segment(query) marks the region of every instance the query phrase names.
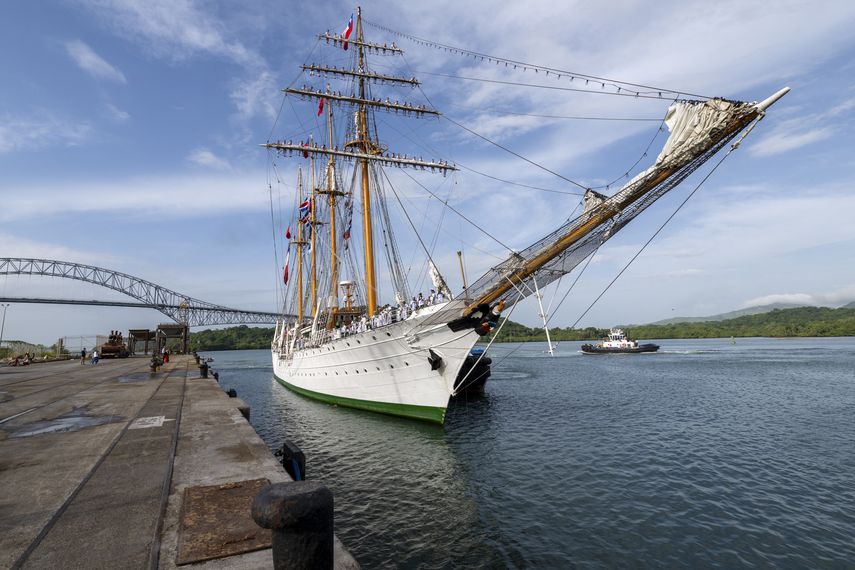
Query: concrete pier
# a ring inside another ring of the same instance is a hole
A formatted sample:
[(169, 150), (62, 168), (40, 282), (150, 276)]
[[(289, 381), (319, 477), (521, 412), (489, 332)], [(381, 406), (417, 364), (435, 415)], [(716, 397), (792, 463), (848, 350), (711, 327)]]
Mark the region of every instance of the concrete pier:
[[(192, 568), (271, 568), (270, 533), (254, 524), (250, 510), (254, 494), (266, 484), (291, 480), (240, 412), (245, 405), (239, 398), (229, 398), (213, 379), (202, 379), (192, 358), (174, 355), (171, 362), (152, 375), (147, 358), (128, 358), (81, 365), (79, 360), (0, 368), (0, 568), (174, 568), (193, 563)], [(356, 563), (336, 539), (335, 567), (356, 568)]]

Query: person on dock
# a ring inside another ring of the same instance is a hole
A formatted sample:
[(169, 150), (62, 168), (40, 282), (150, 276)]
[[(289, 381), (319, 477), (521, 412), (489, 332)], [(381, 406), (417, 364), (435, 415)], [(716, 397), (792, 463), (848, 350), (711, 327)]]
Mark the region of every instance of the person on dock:
[(164, 347), (163, 352), (163, 358), (164, 364), (169, 363), (169, 356), (170, 352), (168, 348)]
[(97, 364), (99, 360), (99, 356), (97, 350), (98, 349), (93, 349), (91, 357), (91, 363), (93, 364)]
[(85, 348), (82, 348), (81, 351), (80, 359), (80, 363), (81, 365), (85, 364), (86, 355), (86, 351)]

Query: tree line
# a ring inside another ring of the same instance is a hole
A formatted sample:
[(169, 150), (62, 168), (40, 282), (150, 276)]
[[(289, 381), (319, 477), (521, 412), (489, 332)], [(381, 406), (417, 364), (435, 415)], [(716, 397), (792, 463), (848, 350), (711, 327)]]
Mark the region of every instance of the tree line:
[[(620, 325), (632, 339), (673, 339), (747, 337), (810, 337), (855, 336), (855, 308), (799, 307), (788, 309), (775, 309), (766, 313), (742, 316), (728, 320), (679, 323), (659, 325)], [(500, 342), (546, 341), (546, 334), (542, 328), (534, 328), (508, 321), (495, 341)], [(575, 329), (555, 327), (549, 329), (552, 341), (577, 340), (596, 340), (608, 335), (608, 329), (593, 328)]]
[[(658, 325), (645, 325), (621, 326), (632, 339), (669, 339), (747, 337), (808, 337), (855, 336), (855, 308), (800, 307), (788, 309), (776, 309), (766, 313), (748, 315), (726, 320)], [(241, 326), (195, 332), (190, 334), (190, 348), (199, 351), (257, 349), (270, 348), (275, 328)], [(546, 334), (542, 328), (529, 327), (509, 320), (496, 338), (496, 342), (521, 342), (546, 341)], [(608, 334), (608, 329), (592, 327), (579, 329), (556, 327), (549, 329), (551, 341), (581, 341), (601, 339)]]

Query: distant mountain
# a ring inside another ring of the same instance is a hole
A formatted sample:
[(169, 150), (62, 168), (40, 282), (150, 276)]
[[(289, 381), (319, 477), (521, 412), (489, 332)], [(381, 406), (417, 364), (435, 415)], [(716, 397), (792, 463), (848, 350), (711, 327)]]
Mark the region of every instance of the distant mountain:
[(840, 307), (841, 308), (855, 308), (855, 301), (854, 301)]
[[(777, 309), (790, 309), (804, 306), (804, 305), (784, 303), (775, 303), (771, 304), (746, 308), (716, 315), (701, 317), (676, 317), (655, 322), (649, 324), (654, 325), (666, 325), (684, 323), (689, 323), (727, 320), (749, 315), (761, 314), (770, 312)], [(855, 308), (855, 302), (845, 306), (847, 308)]]

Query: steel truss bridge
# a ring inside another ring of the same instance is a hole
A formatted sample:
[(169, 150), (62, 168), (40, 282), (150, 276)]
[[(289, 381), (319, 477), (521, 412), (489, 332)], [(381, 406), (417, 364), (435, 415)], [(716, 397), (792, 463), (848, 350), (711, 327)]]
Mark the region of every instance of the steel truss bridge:
[(273, 324), (281, 315), (269, 312), (240, 310), (210, 303), (184, 295), (148, 281), (123, 273), (93, 266), (69, 262), (41, 259), (0, 257), (0, 275), (34, 275), (72, 279), (94, 284), (122, 293), (137, 300), (137, 302), (105, 301), (90, 301), (55, 299), (19, 298), (1, 298), (0, 302), (114, 306), (156, 309), (174, 321), (191, 327), (233, 324)]

